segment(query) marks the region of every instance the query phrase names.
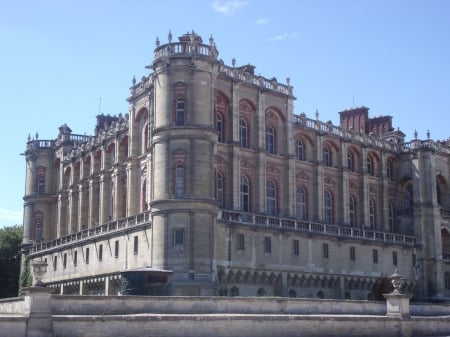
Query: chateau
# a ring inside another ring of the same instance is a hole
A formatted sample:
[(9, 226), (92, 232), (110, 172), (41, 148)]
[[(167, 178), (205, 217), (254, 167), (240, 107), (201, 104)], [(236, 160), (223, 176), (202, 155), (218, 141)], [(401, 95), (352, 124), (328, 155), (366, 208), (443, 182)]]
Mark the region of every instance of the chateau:
[(450, 144), (429, 139), (406, 141), (403, 133), (392, 126), (392, 116), (370, 117), (368, 107), (356, 107), (340, 112), (339, 125), (321, 121), (317, 112), (315, 116), (294, 113), (294, 92), (288, 78), (286, 84), (256, 75), (252, 65), (226, 65), (218, 57), (218, 51), (212, 36), (206, 44), (199, 35), (191, 31), (173, 42), (171, 33), (164, 45), (157, 40), (149, 75), (139, 81), (133, 80), (128, 99), (130, 111), (125, 116), (98, 115), (94, 135), (74, 134), (68, 125), (62, 125), (55, 140), (28, 139), (26, 147), (26, 184), (24, 200), (24, 254), (29, 260), (46, 260), (49, 265), (42, 281), (61, 294), (96, 295), (142, 292), (141, 274), (146, 277), (143, 283), (171, 283), (166, 290), (173, 295), (271, 296), (340, 299), (373, 299), (373, 290), (383, 276), (388, 276), (398, 269), (405, 279), (405, 290), (419, 300), (450, 299)]

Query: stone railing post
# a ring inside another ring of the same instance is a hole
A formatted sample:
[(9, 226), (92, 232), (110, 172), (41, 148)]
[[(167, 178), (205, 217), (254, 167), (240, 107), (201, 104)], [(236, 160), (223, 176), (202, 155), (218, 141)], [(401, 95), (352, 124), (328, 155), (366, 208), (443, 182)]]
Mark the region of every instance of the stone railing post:
[(410, 301), (411, 295), (405, 294), (400, 293), (400, 289), (403, 281), (401, 276), (396, 269), (394, 273), (390, 276), (392, 285), (393, 285), (394, 289), (390, 294), (382, 294), (386, 299), (387, 310), (386, 314), (387, 316), (396, 317), (406, 318), (410, 317)]
[(42, 287), (34, 286), (32, 287), (24, 288), (24, 293), (29, 306), (27, 330), (26, 337), (53, 337), (53, 330), (51, 306), (52, 289)]

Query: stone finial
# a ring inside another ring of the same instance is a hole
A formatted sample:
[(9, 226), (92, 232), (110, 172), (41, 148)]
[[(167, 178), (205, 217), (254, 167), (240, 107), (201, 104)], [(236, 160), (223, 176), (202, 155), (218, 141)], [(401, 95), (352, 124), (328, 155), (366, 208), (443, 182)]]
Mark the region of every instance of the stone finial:
[(415, 128), (414, 135), (415, 140), (417, 140), (418, 134), (417, 130)]
[(236, 60), (234, 57), (232, 60), (232, 65), (234, 68), (236, 64)]
[(36, 130), (35, 139), (38, 140), (39, 139), (39, 135), (37, 131)]
[(159, 37), (157, 37), (155, 42), (156, 46), (157, 47), (161, 46), (160, 45)]
[(319, 114), (318, 109), (316, 109), (315, 116), (316, 120), (319, 120)]
[(172, 35), (171, 30), (169, 30), (168, 37), (168, 42), (171, 43), (172, 41)]
[(136, 80), (135, 76), (133, 76), (132, 83), (133, 86), (137, 85), (136, 84)]
[(32, 135), (28, 134), (28, 142), (31, 141), (31, 136)]
[(209, 43), (211, 47), (212, 46), (214, 45), (214, 40), (212, 34), (211, 35), (209, 39)]
[(430, 139), (430, 132), (428, 129), (426, 135), (427, 135), (427, 139)]
[(288, 87), (290, 84), (290, 78), (288, 77), (287, 76), (286, 80)]

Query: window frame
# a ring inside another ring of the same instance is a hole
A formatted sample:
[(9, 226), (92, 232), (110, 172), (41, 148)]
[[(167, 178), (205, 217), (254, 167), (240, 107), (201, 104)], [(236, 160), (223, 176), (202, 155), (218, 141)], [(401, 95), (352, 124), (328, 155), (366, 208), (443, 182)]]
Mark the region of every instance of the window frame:
[(271, 237), (267, 236), (265, 236), (264, 239), (264, 253), (267, 254), (271, 254), (272, 252)]
[(244, 118), (240, 118), (239, 121), (239, 143), (242, 148), (249, 148), (249, 144), (248, 140), (249, 140), (248, 134), (249, 132), (248, 128), (248, 124), (246, 120)]
[(174, 228), (173, 233), (173, 245), (176, 246), (183, 246), (185, 241), (185, 237), (184, 228), (180, 228)]
[(250, 185), (249, 180), (245, 175), (241, 175), (240, 180), (240, 205), (241, 211), (245, 212), (249, 212), (250, 210)]
[(175, 108), (175, 125), (177, 126), (181, 126), (185, 125), (185, 117), (186, 119), (185, 113), (186, 115), (185, 108), (185, 98), (182, 96), (178, 96), (175, 103), (176, 110)]
[(266, 213), (272, 216), (276, 216), (277, 214), (277, 188), (276, 184), (273, 180), (269, 179), (268, 179), (266, 183)]
[(273, 127), (269, 126), (267, 126), (266, 129), (266, 151), (271, 154), (276, 154), (276, 133)]

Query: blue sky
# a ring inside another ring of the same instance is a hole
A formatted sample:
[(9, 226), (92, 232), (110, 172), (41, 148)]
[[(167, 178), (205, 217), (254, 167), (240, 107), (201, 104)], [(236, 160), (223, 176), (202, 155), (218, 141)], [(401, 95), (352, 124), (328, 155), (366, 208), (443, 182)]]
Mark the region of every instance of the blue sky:
[(165, 44), (170, 29), (174, 38), (194, 29), (206, 41), (212, 33), (219, 51), (219, 56), (228, 66), (235, 57), (237, 65), (254, 64), (256, 73), (269, 78), (275, 77), (284, 84), (289, 76), (296, 98), (295, 113), (305, 112), (311, 118), (318, 109), (322, 121), (340, 122), (338, 112), (350, 107), (362, 105), (369, 107), (371, 116), (392, 115), (394, 127), (398, 127), (411, 139), (416, 128), (420, 138), (425, 138), (428, 128), (433, 139), (449, 138), (450, 76), (450, 1), (442, 0), (232, 0), (228, 1), (202, 0), (191, 1), (101, 0), (50, 0), (46, 1), (2, 0), (0, 5), (0, 112), (3, 127), (0, 134), (3, 147), (1, 156), (0, 227), (22, 223), (25, 161), (21, 154), (24, 150), (28, 134), (39, 133), (39, 139), (56, 139), (59, 125), (67, 123), (76, 134), (92, 134), (99, 109), (106, 114), (126, 113), (128, 109), (126, 100), (133, 75), (138, 79), (149, 73), (145, 66), (151, 63), (156, 36)]

